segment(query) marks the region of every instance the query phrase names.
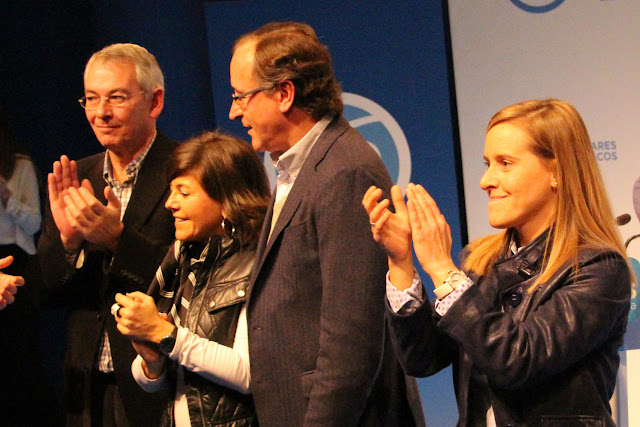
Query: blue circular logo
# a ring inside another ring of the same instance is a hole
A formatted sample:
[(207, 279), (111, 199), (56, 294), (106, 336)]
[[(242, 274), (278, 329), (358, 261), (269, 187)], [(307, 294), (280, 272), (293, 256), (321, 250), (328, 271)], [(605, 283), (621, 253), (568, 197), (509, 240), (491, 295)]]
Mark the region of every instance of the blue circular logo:
[[(510, 0), (514, 5), (523, 10), (530, 13), (543, 13), (548, 12), (556, 8), (565, 1), (563, 0), (541, 0), (537, 2), (536, 1), (528, 0), (526, 2), (523, 0)], [(541, 3), (538, 5), (529, 3)]]
[[(378, 104), (367, 98), (355, 94), (343, 92), (342, 97), (344, 105), (344, 117), (354, 129), (358, 130), (383, 161), (394, 183), (399, 185), (404, 191), (411, 179), (411, 159), (409, 146), (406, 137), (396, 120), (383, 108)], [(270, 156), (264, 154), (263, 163), (272, 188), (276, 186), (276, 171)]]
[(381, 157), (393, 181), (404, 190), (410, 181), (411, 177), (411, 157), (408, 142), (401, 128), (397, 122), (383, 107), (371, 100), (359, 95), (343, 92), (342, 97), (344, 104), (344, 116), (349, 122), (352, 127), (359, 131), (372, 147)]

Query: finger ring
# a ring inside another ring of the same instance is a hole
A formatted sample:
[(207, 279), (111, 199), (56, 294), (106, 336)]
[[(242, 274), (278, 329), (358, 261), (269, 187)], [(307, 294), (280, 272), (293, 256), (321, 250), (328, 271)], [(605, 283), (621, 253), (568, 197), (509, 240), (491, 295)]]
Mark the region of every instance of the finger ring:
[(370, 222), (371, 227), (372, 226), (375, 226), (377, 224), (374, 222)]
[(121, 309), (121, 305), (117, 303), (114, 303), (111, 307), (110, 311), (113, 316), (117, 318), (120, 318), (119, 311)]

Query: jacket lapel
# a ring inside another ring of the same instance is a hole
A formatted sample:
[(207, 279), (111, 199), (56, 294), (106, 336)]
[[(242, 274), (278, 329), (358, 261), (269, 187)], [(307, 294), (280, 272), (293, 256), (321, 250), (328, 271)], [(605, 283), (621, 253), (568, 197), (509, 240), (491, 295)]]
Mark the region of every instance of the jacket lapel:
[[(123, 218), (123, 222), (126, 226), (139, 230), (159, 204), (163, 202), (165, 196), (168, 192), (167, 161), (175, 146), (170, 140), (158, 133), (156, 140), (146, 157), (139, 172), (127, 209)], [(160, 209), (165, 209), (161, 205)]]
[[(106, 205), (107, 201), (104, 195), (104, 188), (108, 185), (104, 179), (103, 170), (104, 172), (104, 160), (105, 154), (103, 151), (100, 156), (96, 156), (92, 157), (93, 163), (87, 171), (87, 176), (86, 177), (90, 182), (93, 188), (94, 192), (94, 196), (102, 203)], [(82, 173), (83, 172), (79, 171), (79, 175), (82, 181)]]
[[(256, 266), (260, 261), (262, 257), (265, 252), (268, 238), (269, 238), (270, 226), (273, 215), (274, 206), (275, 202), (276, 190), (274, 189), (270, 204), (265, 215), (260, 235), (258, 242), (256, 256)], [(258, 270), (258, 268), (254, 268), (253, 274)]]
[(270, 226), (275, 198), (275, 191), (265, 218), (258, 246), (257, 260), (251, 280), (251, 288), (263, 265), (279, 236), (289, 224), (307, 192), (317, 184), (314, 177), (318, 166), (325, 157), (327, 152), (339, 136), (349, 128), (348, 122), (343, 117), (338, 117), (331, 122), (315, 143), (303, 165), (287, 198), (283, 206), (274, 228), (269, 239)]

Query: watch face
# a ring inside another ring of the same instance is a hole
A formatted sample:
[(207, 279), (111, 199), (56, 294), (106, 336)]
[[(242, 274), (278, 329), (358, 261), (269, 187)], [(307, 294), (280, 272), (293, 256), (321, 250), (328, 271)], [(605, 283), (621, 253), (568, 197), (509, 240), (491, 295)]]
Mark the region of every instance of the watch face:
[(467, 276), (461, 271), (457, 270), (450, 273), (450, 274), (446, 281), (454, 290), (462, 283), (467, 279)]
[(461, 272), (459, 271), (457, 271), (451, 274), (453, 275), (451, 276), (452, 280), (458, 281), (465, 280), (466, 276)]

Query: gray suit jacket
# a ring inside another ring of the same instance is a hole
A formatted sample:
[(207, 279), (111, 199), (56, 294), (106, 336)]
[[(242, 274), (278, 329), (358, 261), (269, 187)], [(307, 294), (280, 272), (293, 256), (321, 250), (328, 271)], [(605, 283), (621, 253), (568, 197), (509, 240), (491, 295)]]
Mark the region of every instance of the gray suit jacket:
[(415, 381), (411, 380), (413, 407), (409, 402), (404, 376), (386, 339), (385, 308), (385, 276), (387, 269), (386, 256), (373, 240), (367, 216), (361, 204), (365, 191), (373, 184), (388, 191), (392, 183), (382, 161), (361, 135), (342, 118), (336, 118), (329, 125), (312, 149), (299, 174), (284, 205), (268, 242), (273, 203), (268, 211), (259, 242), (257, 259), (251, 281), (248, 305), (249, 342), (253, 391), (259, 421), (262, 426), (320, 425), (325, 426), (390, 425), (405, 426), (423, 422)]

